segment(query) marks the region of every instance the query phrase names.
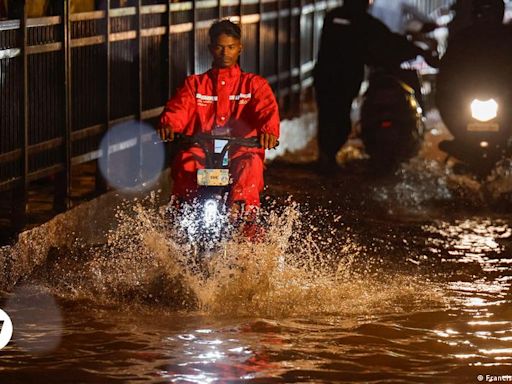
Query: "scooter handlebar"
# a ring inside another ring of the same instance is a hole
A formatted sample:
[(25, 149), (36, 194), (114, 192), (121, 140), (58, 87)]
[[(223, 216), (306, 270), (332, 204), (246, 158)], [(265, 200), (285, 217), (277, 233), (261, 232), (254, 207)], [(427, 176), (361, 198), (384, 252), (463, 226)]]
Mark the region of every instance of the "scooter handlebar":
[[(228, 141), (230, 145), (235, 145), (247, 147), (252, 148), (262, 148), (258, 137), (250, 137), (246, 138), (229, 136), (225, 135), (213, 135), (205, 133), (198, 133), (194, 135), (187, 135), (176, 133), (175, 136), (175, 140), (183, 143), (190, 144), (196, 144), (203, 145), (214, 140), (224, 140)], [(279, 141), (276, 142), (276, 147), (279, 145)]]

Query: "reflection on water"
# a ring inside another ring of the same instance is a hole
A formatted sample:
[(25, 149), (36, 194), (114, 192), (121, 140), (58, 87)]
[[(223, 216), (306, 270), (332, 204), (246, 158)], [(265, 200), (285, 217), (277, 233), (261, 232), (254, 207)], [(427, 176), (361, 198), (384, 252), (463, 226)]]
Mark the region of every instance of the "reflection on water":
[[(430, 244), (443, 251), (442, 263), (453, 263), (455, 269), (471, 272), (454, 277), (446, 285), (452, 297), (453, 305), (457, 312), (457, 316), (465, 321), (458, 321), (456, 331), (449, 332), (438, 331), (439, 335), (445, 343), (452, 343), (463, 346), (462, 350), (454, 354), (456, 358), (464, 360), (468, 366), (479, 367), (492, 367), (502, 373), (510, 372), (512, 364), (512, 328), (510, 300), (510, 262), (510, 240), (512, 233), (509, 223), (501, 219), (476, 218), (456, 221), (454, 223), (442, 222), (424, 228), (434, 236), (427, 240)], [(479, 268), (466, 269), (469, 264)]]
[[(291, 204), (264, 217), (270, 231), (264, 242), (254, 244), (237, 237), (224, 243), (209, 260), (207, 274), (199, 273), (189, 256), (192, 249), (169, 230), (166, 213), (137, 202), (118, 211), (119, 226), (109, 234), (107, 245), (85, 248), (79, 245), (51, 255), (24, 283), (29, 290), (15, 290), (0, 303), (2, 308), (11, 308), (14, 317), (27, 312), (24, 323), (15, 319), (18, 336), (1, 354), (1, 378), (10, 383), (24, 383), (36, 377), (42, 382), (131, 382), (222, 383), (249, 382), (262, 383), (295, 382), (477, 382), (477, 375), (510, 375), (512, 368), (511, 244), (511, 219), (494, 215), (454, 218), (447, 214), (428, 219), (424, 212), (416, 219), (395, 213), (378, 220), (367, 213), (346, 224), (344, 211)], [(47, 345), (37, 353), (26, 345)], [(45, 338), (58, 335), (49, 348)], [(57, 311), (40, 310), (50, 308), (52, 302)], [(28, 303), (16, 307), (8, 303)]]
[[(508, 223), (500, 219), (479, 218), (475, 219), (458, 220), (453, 223), (442, 222), (422, 227), (431, 234), (427, 241), (427, 245), (431, 244), (433, 251), (437, 250), (443, 254), (441, 261), (447, 263), (453, 263), (460, 266), (473, 264), (487, 274), (485, 277), (466, 282), (462, 281), (455, 284), (454, 289), (471, 293), (478, 292), (488, 292), (495, 296), (503, 293), (511, 286), (508, 281), (512, 278), (507, 274), (511, 262), (509, 245), (512, 231)], [(475, 306), (479, 301), (474, 297)]]

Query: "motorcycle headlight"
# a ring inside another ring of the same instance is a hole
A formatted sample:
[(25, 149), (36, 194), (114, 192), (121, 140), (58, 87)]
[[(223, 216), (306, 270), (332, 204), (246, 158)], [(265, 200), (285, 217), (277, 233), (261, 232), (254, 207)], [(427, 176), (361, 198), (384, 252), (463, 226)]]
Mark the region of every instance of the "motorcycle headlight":
[(218, 203), (216, 200), (210, 199), (206, 201), (205, 202), (203, 208), (203, 218), (206, 225), (210, 225), (214, 223), (217, 219), (218, 213)]
[(482, 122), (486, 122), (491, 120), (497, 117), (498, 103), (494, 99), (490, 99), (485, 101), (477, 100), (479, 99), (474, 99), (471, 104), (472, 117), (477, 120)]

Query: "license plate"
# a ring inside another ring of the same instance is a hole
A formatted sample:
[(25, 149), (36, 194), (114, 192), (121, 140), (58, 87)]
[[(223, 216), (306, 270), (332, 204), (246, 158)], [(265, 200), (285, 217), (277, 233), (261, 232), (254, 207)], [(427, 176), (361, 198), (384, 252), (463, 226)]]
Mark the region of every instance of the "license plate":
[(197, 184), (201, 186), (225, 186), (229, 185), (229, 169), (201, 169), (197, 171)]
[(467, 124), (467, 131), (472, 132), (499, 132), (500, 128), (499, 124), (497, 123), (478, 123), (475, 122)]

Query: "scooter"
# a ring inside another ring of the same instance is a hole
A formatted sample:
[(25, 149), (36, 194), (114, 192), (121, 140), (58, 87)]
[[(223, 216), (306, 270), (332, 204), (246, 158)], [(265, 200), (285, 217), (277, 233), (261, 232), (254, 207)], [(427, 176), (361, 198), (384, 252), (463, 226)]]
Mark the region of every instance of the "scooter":
[(452, 169), (457, 173), (469, 173), (481, 180), (485, 180), (501, 159), (511, 154), (512, 140), (512, 93), (510, 89), (510, 67), (511, 63), (509, 45), (511, 34), (510, 29), (502, 24), (504, 8), (501, 1), (468, 3), (459, 0), (456, 4), (462, 13), (463, 6), (471, 10), (471, 17), (463, 18), (457, 12), (451, 24), (449, 44), (445, 55), (441, 60), (441, 65), (437, 83), (437, 105), (443, 120), (455, 140), (441, 142), (438, 147), (448, 154), (447, 161), (452, 157), (458, 160)]
[[(373, 169), (380, 172), (387, 172), (394, 171), (401, 163), (414, 157), (420, 150), (425, 130), (425, 119), (423, 113), (423, 101), (421, 91), (421, 82), (419, 74), (424, 65), (424, 61), (410, 60), (405, 56), (401, 57), (393, 54), (385, 66), (371, 68), (368, 87), (363, 97), (360, 122), (361, 128), (361, 137), (367, 153), (370, 157)], [(417, 22), (410, 25), (408, 29), (409, 40), (427, 52), (433, 53), (437, 52), (437, 41), (424, 35), (436, 29), (438, 24)]]
[(222, 241), (228, 238), (243, 225), (247, 224), (247, 220), (256, 220), (255, 215), (245, 214), (243, 205), (238, 207), (241, 212), (234, 212), (227, 202), (232, 182), (232, 177), (229, 172), (229, 149), (233, 147), (261, 148), (258, 137), (245, 138), (229, 136), (229, 130), (220, 131), (216, 129), (213, 134), (205, 133), (199, 133), (192, 136), (187, 136), (179, 134), (175, 134), (175, 141), (180, 145), (197, 145), (205, 152), (205, 168), (197, 170), (198, 197), (192, 202), (180, 202), (178, 211), (171, 203), (170, 207), (173, 227), (178, 229), (179, 236), (192, 247), (196, 266), (204, 271), (204, 259), (217, 250)]
[(363, 97), (361, 109), (361, 138), (372, 163), (372, 169), (380, 171), (393, 171), (400, 163), (409, 159), (416, 155), (420, 148), (424, 132), (424, 121), (422, 110), (412, 87), (402, 80), (396, 72), (380, 68), (372, 71), (369, 78), (369, 86)]

